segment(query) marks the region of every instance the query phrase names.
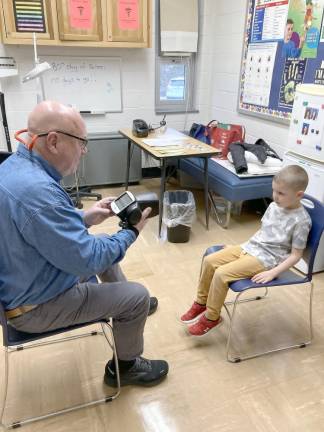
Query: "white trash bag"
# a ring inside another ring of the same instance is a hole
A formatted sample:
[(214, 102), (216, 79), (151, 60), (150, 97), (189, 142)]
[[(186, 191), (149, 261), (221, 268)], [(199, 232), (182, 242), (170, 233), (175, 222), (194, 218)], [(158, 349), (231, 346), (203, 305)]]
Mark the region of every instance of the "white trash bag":
[(179, 225), (185, 225), (183, 226), (191, 227), (196, 216), (196, 209), (194, 197), (192, 192), (184, 190), (180, 190), (176, 191), (167, 191), (164, 193), (163, 206), (163, 223), (169, 228), (178, 226)]

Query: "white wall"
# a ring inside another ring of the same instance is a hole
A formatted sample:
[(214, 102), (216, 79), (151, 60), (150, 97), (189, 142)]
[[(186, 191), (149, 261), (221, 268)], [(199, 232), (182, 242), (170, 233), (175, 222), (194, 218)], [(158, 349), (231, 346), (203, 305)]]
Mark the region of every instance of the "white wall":
[[(153, 19), (152, 49), (124, 49), (78, 48), (38, 47), (39, 57), (46, 54), (57, 55), (94, 56), (105, 56), (122, 57), (123, 113), (112, 113), (105, 116), (86, 116), (85, 118), (89, 132), (112, 132), (124, 127), (131, 127), (133, 118), (143, 118), (149, 123), (158, 123), (162, 116), (155, 116), (155, 37), (154, 33), (155, 19)], [(13, 137), (13, 132), (26, 127), (28, 113), (36, 104), (37, 85), (35, 80), (28, 83), (22, 84), (21, 79), (33, 66), (33, 50), (32, 46), (0, 45), (0, 56), (13, 56), (18, 64), (19, 76), (1, 79), (1, 86), (5, 96), (8, 123), (12, 138), (13, 148), (17, 147)], [(199, 114), (189, 114), (187, 118), (184, 114), (172, 114), (167, 117), (168, 126), (183, 129), (186, 125), (187, 129), (195, 119), (207, 120), (210, 106), (210, 85), (212, 51), (207, 47), (210, 34), (206, 34), (204, 29), (200, 44), (201, 54), (199, 59), (198, 98), (198, 104)], [(209, 16), (209, 11), (204, 9), (204, 1), (200, 1), (202, 5), (200, 19), (202, 28), (205, 29), (205, 21)], [(6, 145), (1, 125), (1, 133), (0, 148), (5, 149)]]
[(254, 143), (258, 138), (262, 138), (282, 155), (287, 141), (288, 131), (288, 126), (246, 115), (237, 113), (239, 81), (241, 59), (246, 12), (247, 0), (206, 0), (206, 8), (210, 9), (209, 17), (211, 21), (207, 27), (212, 29), (210, 36), (210, 42), (213, 47), (213, 56), (212, 65), (213, 69), (211, 86), (212, 98), (209, 116), (212, 119), (216, 119), (221, 121), (241, 124), (246, 127), (247, 137), (247, 142)]

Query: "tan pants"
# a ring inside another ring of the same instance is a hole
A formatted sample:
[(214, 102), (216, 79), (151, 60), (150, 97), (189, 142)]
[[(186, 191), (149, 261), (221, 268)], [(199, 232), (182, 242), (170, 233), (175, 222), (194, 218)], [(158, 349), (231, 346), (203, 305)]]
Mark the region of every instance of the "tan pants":
[(217, 320), (220, 315), (221, 309), (224, 303), (228, 290), (229, 283), (237, 280), (251, 277), (258, 273), (267, 270), (258, 259), (248, 254), (239, 246), (226, 246), (224, 249), (209, 255), (204, 258), (202, 267), (202, 271), (198, 287), (197, 300), (198, 304), (206, 304), (207, 308), (206, 315), (208, 319)]

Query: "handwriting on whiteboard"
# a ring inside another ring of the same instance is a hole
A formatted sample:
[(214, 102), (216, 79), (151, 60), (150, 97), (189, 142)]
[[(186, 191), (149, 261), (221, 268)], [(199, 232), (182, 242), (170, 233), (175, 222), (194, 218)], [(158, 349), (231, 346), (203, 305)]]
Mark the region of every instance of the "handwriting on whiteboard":
[[(97, 80), (96, 75), (93, 73), (97, 71), (104, 71), (108, 68), (105, 65), (87, 62), (83, 62), (78, 64), (66, 62), (58, 62), (52, 61), (51, 64), (52, 69), (51, 71), (52, 75), (49, 81), (51, 85), (61, 85), (64, 87), (71, 87), (75, 85), (82, 86), (91, 86), (96, 84)], [(108, 80), (105, 84), (105, 89), (107, 93), (111, 93), (113, 90), (113, 86)]]
[(46, 72), (43, 77), (45, 93), (45, 98), (49, 100), (56, 100), (62, 103), (75, 106), (79, 111), (96, 112), (122, 112), (122, 90), (121, 59), (117, 57), (79, 57), (71, 55), (69, 56), (52, 56), (48, 55), (41, 58), (42, 61), (46, 61), (51, 65), (51, 69)]
[(79, 63), (81, 64), (76, 64), (64, 62), (58, 62), (52, 61), (51, 64), (53, 72), (63, 72), (74, 73), (83, 72), (87, 70), (89, 71), (102, 70), (106, 70), (107, 68), (105, 65), (87, 62)]

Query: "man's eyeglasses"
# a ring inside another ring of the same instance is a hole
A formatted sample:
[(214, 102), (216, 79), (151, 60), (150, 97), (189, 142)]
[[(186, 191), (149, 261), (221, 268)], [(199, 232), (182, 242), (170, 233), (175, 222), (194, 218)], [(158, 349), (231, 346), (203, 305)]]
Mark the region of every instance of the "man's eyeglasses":
[(88, 139), (76, 136), (72, 134), (62, 131), (59, 130), (51, 131), (44, 133), (37, 134), (33, 135), (33, 136), (29, 144), (29, 145), (19, 136), (22, 134), (28, 132), (27, 129), (23, 129), (15, 133), (15, 139), (16, 139), (23, 144), (30, 150), (32, 149), (34, 145), (37, 138), (48, 136), (51, 132), (60, 133), (70, 137), (78, 140), (83, 151), (87, 146), (88, 142)]
[(53, 131), (50, 131), (46, 133), (37, 134), (38, 137), (44, 137), (48, 135), (49, 133), (53, 132), (60, 133), (67, 136), (71, 137), (78, 140), (82, 144), (80, 144), (82, 149), (84, 149), (86, 148), (88, 143), (88, 139), (80, 137), (74, 135), (63, 131), (57, 130)]

